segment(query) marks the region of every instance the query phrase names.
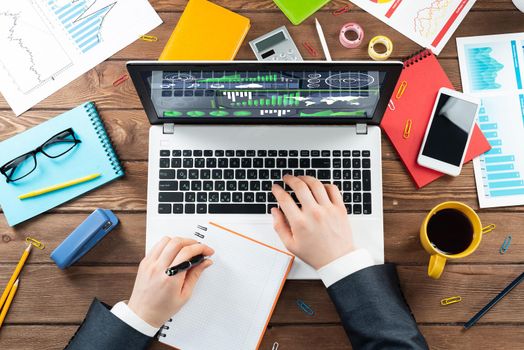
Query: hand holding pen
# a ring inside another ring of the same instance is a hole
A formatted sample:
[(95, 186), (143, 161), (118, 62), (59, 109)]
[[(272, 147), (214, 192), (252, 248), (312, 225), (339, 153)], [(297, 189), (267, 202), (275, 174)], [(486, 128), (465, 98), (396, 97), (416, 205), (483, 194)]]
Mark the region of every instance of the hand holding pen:
[[(180, 310), (183, 305), (188, 301), (197, 282), (203, 271), (213, 263), (208, 257), (214, 254), (213, 249), (192, 239), (163, 237), (148, 253), (140, 264), (133, 291), (128, 304), (129, 308), (145, 321), (154, 327), (159, 327)], [(179, 266), (183, 268), (177, 268), (176, 275), (170, 276), (165, 272), (170, 268)]]

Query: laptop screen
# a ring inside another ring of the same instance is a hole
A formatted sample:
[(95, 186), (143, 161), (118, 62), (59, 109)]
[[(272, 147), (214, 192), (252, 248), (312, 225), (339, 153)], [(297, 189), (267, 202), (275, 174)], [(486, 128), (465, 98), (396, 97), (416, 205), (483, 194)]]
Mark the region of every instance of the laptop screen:
[(175, 71), (152, 71), (145, 73), (149, 86), (150, 97), (158, 116), (162, 118), (242, 117), (276, 118), (289, 117), (304, 118), (317, 117), (372, 118), (380, 98), (381, 89), (386, 73), (377, 71), (357, 71), (353, 72), (341, 71), (291, 70), (269, 71), (185, 71), (177, 70)]

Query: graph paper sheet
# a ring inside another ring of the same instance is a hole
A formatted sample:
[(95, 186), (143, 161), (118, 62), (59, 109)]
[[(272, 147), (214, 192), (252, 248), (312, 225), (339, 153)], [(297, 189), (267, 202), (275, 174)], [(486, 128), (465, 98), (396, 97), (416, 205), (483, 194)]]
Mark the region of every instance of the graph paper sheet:
[(476, 0), (349, 0), (353, 3), (371, 14), (422, 46), (431, 49), (433, 53), (438, 55), (473, 5)]
[[(189, 221), (185, 227), (177, 226), (176, 235), (191, 238), (206, 244), (215, 250), (215, 254), (211, 257), (213, 264), (203, 272), (189, 302), (167, 324), (160, 341), (183, 350), (200, 350), (204, 349), (223, 350), (241, 349), (246, 350), (256, 350), (259, 345), (294, 259), (293, 255), (258, 242), (212, 223), (204, 225), (194, 225), (194, 221)], [(154, 237), (154, 243), (164, 236), (160, 234)]]
[(474, 169), (480, 208), (519, 205), (524, 205), (524, 148), (522, 142), (524, 135), (524, 33), (512, 34), (458, 38), (457, 44), (462, 83), (464, 92), (478, 96), (482, 102), (477, 121), (479, 126), (492, 146), (492, 149), (474, 160)]
[(14, 1), (2, 1), (0, 8), (0, 91), (15, 113), (19, 115), (84, 73), (153, 29), (162, 22), (147, 0), (18, 0)]

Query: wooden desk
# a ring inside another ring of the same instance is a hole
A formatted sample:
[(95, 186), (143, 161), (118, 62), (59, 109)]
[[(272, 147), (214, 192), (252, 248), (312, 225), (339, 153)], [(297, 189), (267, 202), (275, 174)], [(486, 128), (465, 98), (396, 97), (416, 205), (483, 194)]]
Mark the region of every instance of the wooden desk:
[[(19, 290), (0, 335), (0, 349), (62, 349), (81, 322), (94, 295), (110, 304), (129, 298), (138, 264), (144, 254), (148, 134), (149, 124), (130, 80), (114, 89), (112, 82), (124, 73), (126, 59), (157, 59), (185, 5), (186, 0), (152, 0), (164, 23), (151, 34), (160, 37), (157, 43), (138, 41), (87, 73), (19, 118), (15, 118), (4, 100), (0, 98), (0, 140), (5, 139), (88, 100), (96, 101), (127, 170), (125, 178), (56, 209), (14, 229), (8, 227), (3, 216), (0, 216), (0, 288), (5, 285), (24, 247), (24, 239), (28, 234), (46, 242), (46, 251), (34, 250), (24, 271)], [(497, 230), (485, 237), (477, 253), (457, 263), (450, 263), (440, 281), (432, 281), (426, 275), (427, 258), (418, 241), (418, 227), (426, 212), (438, 203), (447, 200), (460, 200), (478, 209), (472, 165), (467, 165), (459, 178), (445, 178), (421, 190), (416, 190), (388, 140), (383, 139), (385, 231), (386, 261), (397, 263), (403, 290), (423, 333), (433, 349), (518, 349), (524, 345), (524, 294), (521, 286), (499, 304), (469, 331), (463, 332), (461, 325), (524, 269), (523, 206), (479, 211), (483, 222), (497, 224)], [(302, 349), (349, 349), (350, 345), (326, 292), (319, 280), (287, 282), (260, 349), (271, 349), (272, 342), (279, 341), (281, 350)], [(48, 254), (92, 211), (100, 206), (116, 212), (123, 223), (74, 267), (62, 273), (50, 260)], [(347, 50), (338, 43), (338, 31), (345, 22), (356, 21), (365, 28), (367, 38), (386, 33), (395, 43), (394, 59), (399, 59), (419, 49), (417, 45), (371, 16), (355, 8), (348, 14), (336, 17), (330, 13), (347, 3), (343, 0), (334, 0), (317, 14), (323, 26), (333, 59), (368, 59), (365, 48)], [(238, 59), (255, 59), (246, 42), (282, 25), (286, 25), (306, 59), (313, 59), (300, 44), (308, 39), (319, 53), (321, 48), (312, 17), (298, 27), (292, 26), (270, 0), (215, 0), (216, 2), (251, 18), (252, 27), (238, 55)], [(524, 15), (515, 10), (510, 0), (479, 0), (454, 36), (481, 35), (524, 31)], [(455, 41), (453, 37), (438, 58), (457, 89), (461, 87)], [(294, 303), (297, 298), (305, 300), (317, 312), (313, 318), (303, 314)], [(460, 294), (464, 298), (461, 303), (446, 307), (439, 304), (441, 298)], [(506, 234), (513, 234), (512, 246), (504, 256), (498, 250)], [(157, 344), (154, 349), (168, 348)]]

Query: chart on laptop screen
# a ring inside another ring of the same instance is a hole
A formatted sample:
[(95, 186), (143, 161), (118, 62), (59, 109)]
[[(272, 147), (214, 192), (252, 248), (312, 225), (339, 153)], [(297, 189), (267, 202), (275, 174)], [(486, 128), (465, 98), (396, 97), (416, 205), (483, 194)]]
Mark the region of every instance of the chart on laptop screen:
[(380, 97), (380, 87), (385, 74), (375, 71), (360, 71), (356, 72), (340, 71), (229, 71), (225, 72), (209, 71), (153, 71), (149, 78), (151, 98), (159, 118), (203, 117), (246, 118), (252, 117), (273, 118), (286, 117), (313, 118), (372, 118)]

